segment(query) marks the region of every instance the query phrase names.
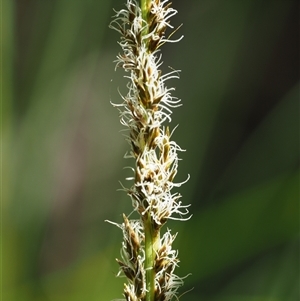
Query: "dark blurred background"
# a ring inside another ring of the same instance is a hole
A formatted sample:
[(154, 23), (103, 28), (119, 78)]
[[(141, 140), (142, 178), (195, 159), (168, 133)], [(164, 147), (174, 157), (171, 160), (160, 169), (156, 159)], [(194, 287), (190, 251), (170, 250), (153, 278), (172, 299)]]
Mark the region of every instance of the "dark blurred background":
[[(167, 85), (176, 87), (175, 95), (182, 99), (183, 106), (174, 110), (172, 128), (179, 124), (172, 138), (187, 151), (182, 153), (177, 181), (183, 181), (189, 173), (192, 179), (180, 189), (185, 204), (191, 204), (192, 219), (187, 222), (169, 222), (168, 227), (179, 232), (175, 245), (179, 250), (180, 266), (176, 272), (182, 276), (189, 274), (181, 291), (183, 301), (299, 301), (299, 22), (299, 1), (287, 0), (174, 0), (172, 6), (180, 12), (171, 20), (174, 27), (184, 24), (173, 38), (185, 37), (180, 43), (166, 45), (162, 48), (164, 73), (174, 69), (181, 70), (180, 80), (170, 80)], [(118, 257), (121, 244), (121, 231), (103, 220), (121, 221), (121, 213), (131, 213), (131, 200), (122, 192), (117, 191), (128, 172), (122, 168), (133, 163), (122, 159), (128, 147), (122, 135), (118, 112), (109, 102), (122, 102), (117, 89), (125, 95), (126, 89), (122, 69), (115, 72), (113, 61), (119, 52), (118, 34), (108, 28), (114, 9), (122, 9), (125, 0), (98, 1), (42, 0), (2, 0), (2, 7), (2, 176), (2, 296), (5, 301), (88, 301), (121, 299), (124, 279), (115, 277), (118, 267), (114, 259)]]

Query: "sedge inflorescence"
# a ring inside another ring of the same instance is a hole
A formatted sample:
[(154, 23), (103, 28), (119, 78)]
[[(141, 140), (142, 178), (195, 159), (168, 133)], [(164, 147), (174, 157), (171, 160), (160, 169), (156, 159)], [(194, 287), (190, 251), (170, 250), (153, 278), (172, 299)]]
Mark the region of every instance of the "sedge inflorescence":
[(182, 183), (173, 183), (178, 167), (178, 157), (177, 152), (182, 150), (175, 141), (171, 140), (172, 133), (164, 123), (171, 121), (171, 109), (180, 105), (180, 100), (171, 95), (173, 88), (167, 88), (165, 83), (168, 79), (178, 77), (178, 72), (174, 70), (164, 76), (159, 68), (162, 63), (161, 59), (160, 48), (164, 43), (172, 41), (165, 35), (167, 29), (172, 27), (169, 22), (170, 17), (177, 13), (170, 5), (168, 1), (153, 0), (144, 2), (147, 7), (143, 10), (135, 0), (127, 0), (126, 8), (117, 12), (109, 26), (120, 33), (121, 39), (119, 43), (123, 52), (117, 56), (116, 66), (121, 67), (129, 74), (125, 76), (129, 79), (127, 96), (122, 96), (124, 103), (116, 105), (120, 111), (121, 123), (129, 129), (128, 141), (131, 146), (131, 152), (126, 156), (135, 159), (135, 164), (132, 187), (124, 189), (131, 198), (134, 209), (139, 215), (139, 219), (131, 220), (123, 214), (123, 224), (116, 224), (123, 232), (121, 259), (117, 259), (121, 272), (127, 277), (128, 281), (124, 288), (124, 294), (126, 301), (165, 301), (172, 300), (176, 295), (178, 287), (182, 285), (182, 279), (173, 273), (178, 263), (177, 252), (171, 248), (175, 237), (168, 229), (161, 237), (161, 229), (168, 219), (183, 219), (188, 213), (187, 206), (183, 205), (180, 200), (181, 195), (171, 191), (174, 186), (179, 187)]

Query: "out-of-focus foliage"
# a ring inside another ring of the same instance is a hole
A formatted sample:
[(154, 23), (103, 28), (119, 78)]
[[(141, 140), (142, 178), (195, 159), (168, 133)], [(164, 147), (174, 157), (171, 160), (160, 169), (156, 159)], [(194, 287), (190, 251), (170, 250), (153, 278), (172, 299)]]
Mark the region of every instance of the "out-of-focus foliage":
[[(192, 219), (185, 223), (174, 222), (167, 226), (179, 232), (176, 243), (181, 261), (178, 273), (183, 276), (190, 273), (182, 292), (192, 289), (179, 300), (248, 301), (293, 301), (299, 299), (299, 30), (298, 22), (299, 1), (285, 0), (195, 0), (185, 1), (173, 0), (173, 6), (180, 12), (173, 20), (174, 25), (185, 24), (176, 34), (186, 36), (179, 44), (169, 44), (162, 47), (164, 73), (169, 67), (182, 70), (181, 79), (170, 83), (176, 87), (176, 96), (182, 98), (183, 106), (174, 111), (172, 127), (179, 125), (173, 137), (187, 151), (181, 154), (178, 181), (184, 180), (189, 172), (191, 179), (180, 191), (186, 204), (191, 203)], [(131, 213), (130, 200), (122, 193), (116, 191), (128, 172), (122, 167), (133, 163), (124, 161), (123, 156), (128, 148), (121, 134), (118, 113), (109, 103), (122, 101), (117, 91), (126, 92), (125, 82), (120, 71), (115, 72), (112, 62), (119, 51), (116, 33), (107, 28), (114, 8), (120, 9), (125, 1), (15, 0), (2, 0), (2, 7), (2, 275), (2, 298), (6, 301), (54, 301), (109, 300), (121, 298), (123, 279), (114, 277), (119, 270), (114, 260), (119, 254), (121, 239), (120, 231), (103, 220), (108, 219), (121, 223), (121, 213)]]

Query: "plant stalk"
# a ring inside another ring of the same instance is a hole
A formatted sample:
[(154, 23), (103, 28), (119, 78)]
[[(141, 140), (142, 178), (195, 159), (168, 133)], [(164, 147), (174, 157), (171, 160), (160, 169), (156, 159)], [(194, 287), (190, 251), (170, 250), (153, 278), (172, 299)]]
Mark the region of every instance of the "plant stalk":
[[(159, 242), (159, 231), (155, 231), (153, 228), (153, 224), (152, 222), (150, 213), (147, 213), (144, 220), (145, 242), (145, 261), (146, 283), (146, 301), (154, 301), (155, 295), (155, 272), (154, 268), (155, 256), (155, 251), (157, 250)], [(151, 4), (151, 0), (141, 0), (141, 4), (142, 18), (144, 22), (143, 27), (142, 35), (144, 36), (148, 34), (148, 15), (150, 8)], [(149, 41), (145, 40), (145, 46), (147, 47)]]
[(151, 216), (148, 212), (147, 215), (144, 221), (145, 239), (145, 260), (146, 282), (146, 301), (154, 301), (155, 293), (155, 272), (154, 265), (156, 253), (159, 247), (160, 235), (159, 231), (155, 231), (153, 228), (153, 224), (151, 220)]
[[(148, 15), (150, 8), (151, 0), (141, 0), (141, 5), (142, 17), (145, 22), (145, 24), (148, 24)], [(145, 26), (143, 32), (142, 30), (142, 35), (144, 36), (148, 34), (148, 26)]]
[(160, 67), (161, 63), (160, 47), (166, 42), (171, 41), (165, 35), (169, 18), (178, 12), (171, 7), (167, 0), (142, 0), (138, 3), (132, 0), (127, 0), (126, 8), (119, 11), (109, 26), (121, 34), (120, 45), (124, 53), (117, 56), (117, 67), (122, 67), (129, 74), (128, 92), (122, 104), (113, 104), (120, 109), (121, 123), (128, 128), (129, 132), (127, 138), (131, 148), (129, 156), (135, 160), (134, 182), (130, 188), (123, 188), (131, 198), (134, 209), (139, 215), (139, 219), (129, 221), (124, 214), (124, 223), (116, 225), (123, 230), (122, 260), (117, 260), (121, 271), (128, 279), (128, 283), (124, 285), (124, 298), (129, 301), (165, 301), (178, 300), (177, 290), (183, 283), (182, 279), (173, 273), (177, 265), (177, 252), (171, 248), (174, 238), (169, 229), (160, 235), (161, 228), (173, 214), (178, 214), (180, 220), (183, 215), (188, 214), (187, 208), (178, 201), (180, 195), (171, 192), (173, 186), (180, 187), (183, 183), (172, 183), (177, 170), (178, 160), (177, 151), (182, 150), (175, 141), (170, 141), (170, 133), (168, 128), (162, 124), (167, 120), (171, 121), (171, 108), (177, 107), (180, 100), (170, 94), (171, 88), (166, 88), (165, 81), (176, 76), (173, 71), (165, 76), (161, 75)]

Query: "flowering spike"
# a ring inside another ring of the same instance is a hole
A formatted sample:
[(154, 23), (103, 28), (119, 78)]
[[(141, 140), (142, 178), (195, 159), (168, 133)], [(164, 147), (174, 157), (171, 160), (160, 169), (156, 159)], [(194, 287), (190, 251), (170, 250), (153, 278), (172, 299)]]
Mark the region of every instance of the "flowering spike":
[(127, 139), (131, 147), (131, 153), (125, 156), (135, 159), (134, 177), (129, 178), (135, 180), (131, 188), (123, 188), (131, 198), (134, 209), (139, 215), (138, 220), (130, 220), (123, 214), (123, 224), (116, 224), (123, 232), (123, 240), (121, 252), (122, 260), (117, 259), (121, 271), (127, 278), (128, 282), (124, 287), (124, 296), (127, 301), (169, 301), (176, 297), (178, 288), (183, 284), (182, 279), (175, 275), (174, 271), (179, 261), (177, 257), (178, 252), (171, 248), (176, 235), (172, 235), (168, 229), (161, 237), (162, 226), (170, 219), (187, 220), (182, 217), (188, 213), (187, 207), (180, 202), (180, 194), (170, 192), (174, 186), (179, 187), (182, 183), (173, 183), (174, 178), (177, 172), (178, 160), (177, 152), (182, 150), (175, 142), (170, 140), (172, 135), (168, 126), (163, 126), (164, 122), (171, 121), (172, 108), (179, 106), (179, 100), (170, 94), (175, 88), (167, 88), (164, 83), (169, 79), (178, 77), (178, 71), (173, 71), (165, 75), (160, 71), (161, 61), (160, 47), (167, 42), (174, 42), (169, 39), (177, 29), (166, 38), (165, 34), (167, 29), (172, 28), (169, 19), (177, 13), (168, 0), (141, 0), (141, 6), (134, 0), (127, 0), (126, 8), (117, 12), (110, 26), (122, 35), (119, 43), (123, 52), (117, 56), (116, 67), (122, 67), (125, 71), (129, 80), (127, 96), (122, 96), (123, 104), (114, 105), (119, 108), (121, 123), (130, 130)]

